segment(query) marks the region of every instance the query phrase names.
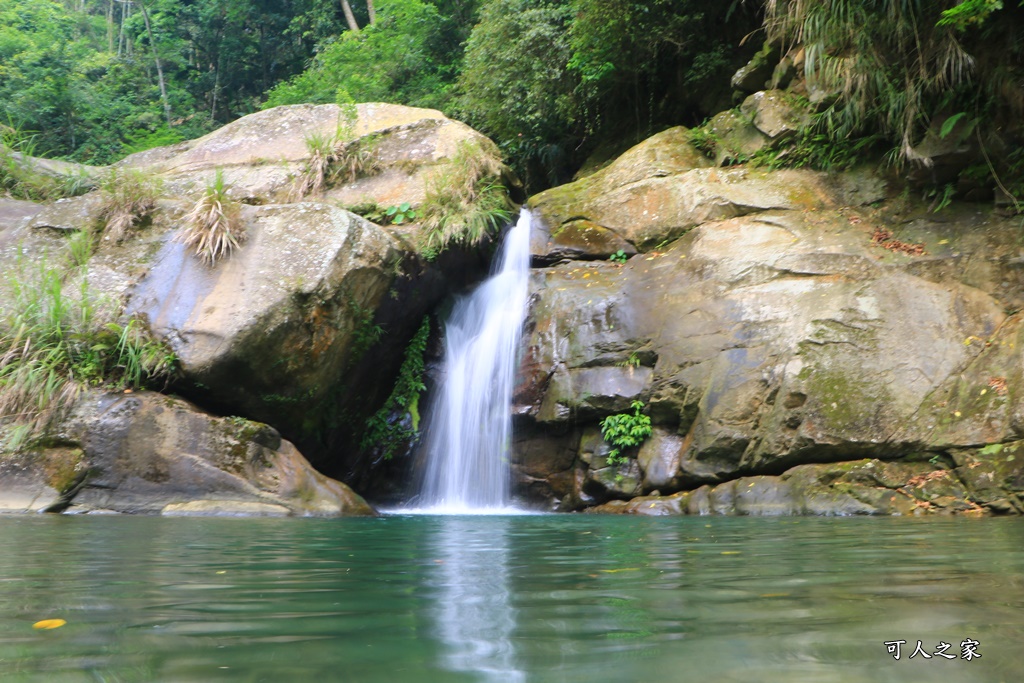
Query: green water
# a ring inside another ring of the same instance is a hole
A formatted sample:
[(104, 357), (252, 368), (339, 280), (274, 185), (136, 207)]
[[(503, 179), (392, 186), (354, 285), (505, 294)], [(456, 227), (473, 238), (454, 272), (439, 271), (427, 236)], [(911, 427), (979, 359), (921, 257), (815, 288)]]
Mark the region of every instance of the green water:
[[(1024, 667), (1024, 520), (678, 518), (643, 519), (599, 516), (415, 517), (345, 520), (185, 519), (41, 516), (0, 518), (0, 681), (320, 682), (541, 681), (617, 682), (684, 681), (744, 682), (1018, 681)], [(919, 639), (930, 654), (941, 640), (958, 656), (964, 639), (978, 640), (981, 659), (908, 658)], [(33, 630), (34, 621), (58, 618), (68, 623), (53, 631)], [(883, 642), (908, 640), (896, 662)]]

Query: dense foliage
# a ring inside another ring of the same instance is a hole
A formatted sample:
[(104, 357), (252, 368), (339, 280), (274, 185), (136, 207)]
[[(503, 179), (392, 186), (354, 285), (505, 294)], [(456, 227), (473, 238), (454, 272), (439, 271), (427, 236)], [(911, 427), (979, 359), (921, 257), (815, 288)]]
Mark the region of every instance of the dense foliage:
[[(935, 117), (963, 114), (978, 124), (981, 118), (1018, 119), (1024, 106), (1021, 60), (1024, 55), (1024, 35), (1020, 31), (1021, 19), (1019, 10), (1004, 9), (1001, 0), (944, 0), (936, 3), (919, 0), (797, 0), (793, 1), (767, 0), (766, 22), (770, 38), (801, 45), (805, 51), (805, 71), (811, 97), (828, 103), (821, 118), (830, 133), (840, 136), (880, 134), (894, 143), (902, 160), (919, 158), (914, 149)], [(1000, 9), (1000, 21), (989, 20)]]
[[(1024, 102), (1024, 11), (1017, 0), (729, 0), (273, 0), (6, 0), (0, 8), (0, 125), (21, 131), (20, 149), (96, 164), (110, 162), (129, 152), (197, 135), (259, 108), (301, 102), (385, 101), (438, 108), (490, 135), (531, 190), (563, 180), (587, 159), (611, 156), (637, 140), (669, 125), (693, 125), (737, 103), (728, 77), (768, 40), (776, 53), (800, 62), (807, 96), (820, 114), (813, 139), (833, 141), (871, 139), (893, 151), (892, 160), (916, 160), (915, 148), (930, 127), (955, 116), (960, 134), (973, 134), (991, 155), (993, 169), (1012, 176), (1024, 162), (1012, 156)], [(44, 194), (9, 174), (2, 179), (6, 192)], [(846, 145), (860, 155), (867, 145)]]
[(94, 163), (106, 163), (132, 151), (192, 137), (256, 109), (268, 87), (301, 69), (313, 43), (290, 29), (296, 17), (313, 4), (313, 0), (104, 0), (5, 0), (0, 7), (0, 121), (35, 135), (36, 152)]

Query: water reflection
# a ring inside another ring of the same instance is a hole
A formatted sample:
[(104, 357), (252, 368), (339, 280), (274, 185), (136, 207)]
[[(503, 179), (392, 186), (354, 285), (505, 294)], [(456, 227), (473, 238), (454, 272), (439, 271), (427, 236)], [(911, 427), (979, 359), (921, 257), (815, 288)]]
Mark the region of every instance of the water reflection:
[(516, 613), (512, 604), (509, 571), (509, 517), (439, 517), (431, 538), (431, 547), (435, 556), (432, 581), (436, 588), (436, 636), (444, 648), (442, 666), (451, 671), (475, 674), (482, 681), (513, 683), (526, 680), (525, 673), (517, 667), (515, 650), (512, 639), (516, 628)]

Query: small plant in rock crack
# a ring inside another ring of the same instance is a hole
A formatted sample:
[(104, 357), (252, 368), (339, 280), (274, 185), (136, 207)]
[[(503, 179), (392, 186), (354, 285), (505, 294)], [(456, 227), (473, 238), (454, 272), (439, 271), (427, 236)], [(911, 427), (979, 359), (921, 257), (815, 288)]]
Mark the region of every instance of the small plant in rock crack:
[(628, 260), (628, 256), (624, 250), (620, 249), (614, 253), (609, 256), (609, 260), (610, 260), (616, 263), (623, 264)]
[(607, 416), (601, 423), (602, 436), (612, 447), (608, 455), (608, 464), (615, 466), (625, 463), (628, 459), (621, 451), (641, 445), (652, 433), (651, 421), (649, 416), (642, 414), (643, 404), (640, 400), (635, 400), (631, 403), (634, 413), (623, 413)]
[(404, 202), (399, 205), (395, 205), (388, 207), (385, 211), (385, 217), (390, 224), (399, 225), (416, 219), (417, 213), (408, 202)]

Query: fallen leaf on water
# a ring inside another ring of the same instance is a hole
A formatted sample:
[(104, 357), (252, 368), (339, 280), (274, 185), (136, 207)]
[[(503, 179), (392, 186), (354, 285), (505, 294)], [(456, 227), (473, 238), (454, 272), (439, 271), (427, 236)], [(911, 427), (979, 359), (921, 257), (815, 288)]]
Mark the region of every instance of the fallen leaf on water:
[(721, 554), (726, 555), (736, 555), (741, 554), (741, 551), (722, 551)]
[(762, 594), (759, 596), (763, 598), (782, 597), (788, 597), (791, 595), (788, 593), (768, 593)]
[(62, 619), (45, 619), (37, 622), (33, 624), (33, 628), (39, 630), (46, 630), (55, 629), (64, 626), (67, 622)]
[(601, 570), (601, 572), (606, 573), (616, 573), (630, 571), (637, 571), (641, 569), (638, 567), (636, 568), (609, 569)]

